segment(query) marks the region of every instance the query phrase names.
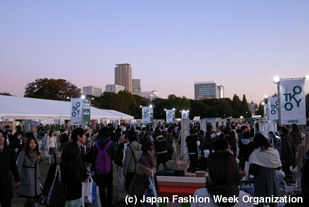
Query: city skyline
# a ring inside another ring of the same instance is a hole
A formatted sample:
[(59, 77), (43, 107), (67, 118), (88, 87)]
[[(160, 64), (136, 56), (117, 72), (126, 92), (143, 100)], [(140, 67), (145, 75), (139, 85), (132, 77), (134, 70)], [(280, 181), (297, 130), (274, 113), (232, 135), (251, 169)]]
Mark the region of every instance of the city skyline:
[[(248, 102), (260, 103), (266, 93), (270, 96), (276, 93), (276, 85), (272, 83), (274, 75), (284, 78), (301, 78), (309, 74), (309, 64), (308, 60), (309, 50), (309, 2), (305, 1), (292, 2), (285, 0), (279, 3), (262, 0), (257, 2), (237, 1), (200, 1), (192, 2), (180, 1), (176, 3), (163, 1), (145, 2), (139, 0), (114, 2), (106, 1), (78, 2), (65, 2), (58, 0), (52, 2), (31, 0), (26, 2), (20, 1), (0, 1), (0, 15), (2, 31), (0, 35), (0, 73), (2, 77), (0, 83), (0, 92), (6, 92), (18, 96), (23, 96), (27, 84), (41, 78), (66, 79), (80, 88), (91, 85), (103, 87), (114, 82), (114, 64), (129, 63), (133, 69), (131, 76), (142, 81), (142, 91), (157, 90), (163, 99), (172, 94), (194, 99), (194, 82), (213, 81), (224, 86), (224, 96), (231, 99), (235, 93), (240, 97), (245, 94)], [(306, 80), (306, 93), (309, 93), (309, 82)]]

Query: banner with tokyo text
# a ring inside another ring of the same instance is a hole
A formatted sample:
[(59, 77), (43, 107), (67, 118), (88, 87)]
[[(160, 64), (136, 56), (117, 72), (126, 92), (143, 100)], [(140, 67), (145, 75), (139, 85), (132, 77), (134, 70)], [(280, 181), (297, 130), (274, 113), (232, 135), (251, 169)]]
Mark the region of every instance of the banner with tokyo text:
[(152, 123), (153, 119), (153, 111), (152, 107), (142, 107), (142, 119), (143, 123)]
[(278, 107), (279, 109), (278, 97), (269, 97), (268, 100), (268, 118), (269, 122), (278, 122), (279, 120), (279, 114)]
[(166, 123), (175, 123), (175, 111), (173, 110), (166, 110)]
[(73, 125), (82, 125), (82, 99), (80, 98), (72, 98), (71, 101), (72, 106), (71, 109), (71, 120), (70, 124)]
[(303, 79), (298, 79), (296, 80), (282, 80), (279, 82), (280, 106), (280, 124), (285, 124), (289, 125), (293, 124), (302, 125), (306, 124), (306, 110), (305, 87), (304, 88), (305, 80)]

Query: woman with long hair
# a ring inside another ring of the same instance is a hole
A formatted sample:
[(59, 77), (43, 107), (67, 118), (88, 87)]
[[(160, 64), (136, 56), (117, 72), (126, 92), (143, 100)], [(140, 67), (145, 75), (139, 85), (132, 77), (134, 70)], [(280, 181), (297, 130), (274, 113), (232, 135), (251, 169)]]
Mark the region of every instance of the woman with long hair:
[(21, 197), (26, 197), (27, 199), (23, 207), (34, 207), (37, 199), (41, 194), (40, 179), (41, 179), (39, 163), (40, 154), (39, 149), (39, 145), (35, 137), (33, 136), (28, 138), (26, 144), (25, 142), (24, 150), (20, 152), (17, 161), (17, 165), (18, 169), (21, 179), (21, 184), (17, 190), (17, 194)]
[[(254, 137), (254, 150), (251, 154), (249, 158), (249, 164), (254, 164), (258, 165), (258, 169), (255, 175), (254, 192), (254, 197), (263, 197), (280, 196), (279, 185), (276, 170), (281, 167), (281, 164), (279, 152), (276, 149), (272, 148), (266, 137), (261, 134), (259, 134)], [(274, 203), (269, 206), (275, 206), (278, 205)], [(258, 206), (263, 206), (263, 203), (259, 203)]]
[(47, 149), (49, 152), (49, 154), (54, 156), (54, 162), (57, 163), (57, 148), (58, 150), (57, 137), (56, 138), (55, 133), (52, 129), (49, 133), (49, 136), (47, 138)]
[[(250, 195), (244, 192), (239, 190), (240, 176), (239, 172), (239, 168), (235, 158), (230, 152), (226, 151), (219, 151), (217, 152), (213, 152), (208, 158), (208, 167), (209, 179), (206, 183), (206, 187), (196, 190), (193, 197), (201, 197), (205, 198), (207, 197), (210, 199), (206, 202), (198, 202), (198, 201), (191, 203), (191, 207), (215, 207), (219, 206), (230, 207), (250, 207), (254, 205), (251, 203), (245, 203), (242, 198), (246, 196), (250, 197)], [(238, 197), (238, 202), (227, 202), (225, 203), (219, 200), (215, 200), (214, 197), (224, 198), (228, 199), (231, 198)]]

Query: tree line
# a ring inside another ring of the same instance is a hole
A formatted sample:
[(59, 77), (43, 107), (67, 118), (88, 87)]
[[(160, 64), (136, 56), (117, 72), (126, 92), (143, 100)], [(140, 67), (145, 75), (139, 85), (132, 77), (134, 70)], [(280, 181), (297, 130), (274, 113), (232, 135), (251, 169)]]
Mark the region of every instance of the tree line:
[[(142, 113), (140, 106), (149, 106), (151, 103), (154, 107), (154, 119), (166, 119), (164, 109), (169, 109), (176, 108), (175, 114), (176, 118), (181, 118), (181, 110), (190, 110), (190, 119), (192, 119), (196, 116), (200, 116), (202, 118), (207, 118), (220, 117), (225, 118), (229, 117), (238, 118), (242, 116), (245, 118), (252, 116), (245, 95), (243, 95), (242, 100), (235, 94), (232, 99), (228, 98), (216, 99), (194, 100), (183, 97), (178, 97), (175, 95), (169, 95), (167, 99), (159, 98), (156, 99), (151, 102), (148, 100), (140, 96), (131, 94), (130, 92), (125, 91), (121, 91), (118, 93), (104, 92), (98, 97), (91, 97), (91, 105), (98, 108), (116, 110), (133, 116), (137, 119), (141, 119)], [(24, 97), (28, 97), (35, 98), (55, 100), (69, 101), (69, 98), (81, 97), (81, 91), (77, 86), (66, 80), (62, 79), (50, 79), (44, 78), (42, 79), (37, 79), (33, 82), (26, 84)], [(260, 103), (256, 110), (256, 115), (263, 115), (264, 111), (264, 106)], [(306, 96), (307, 104), (309, 100), (309, 93)], [(3, 95), (11, 95), (8, 93), (0, 93)]]

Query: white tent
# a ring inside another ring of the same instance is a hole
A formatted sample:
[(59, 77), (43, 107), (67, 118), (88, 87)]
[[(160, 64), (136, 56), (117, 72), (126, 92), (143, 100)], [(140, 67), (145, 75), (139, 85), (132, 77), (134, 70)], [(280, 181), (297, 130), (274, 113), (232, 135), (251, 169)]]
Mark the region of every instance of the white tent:
[[(28, 98), (20, 97), (6, 96), (0, 95), (0, 119), (31, 120), (36, 120), (40, 121), (47, 120), (70, 120), (70, 115), (72, 106), (70, 102), (62, 101), (58, 101), (42, 99)], [(135, 117), (113, 110), (107, 110), (91, 107), (90, 120), (133, 120)]]

